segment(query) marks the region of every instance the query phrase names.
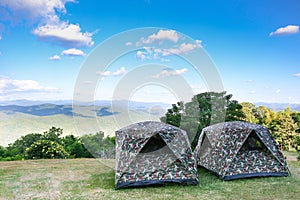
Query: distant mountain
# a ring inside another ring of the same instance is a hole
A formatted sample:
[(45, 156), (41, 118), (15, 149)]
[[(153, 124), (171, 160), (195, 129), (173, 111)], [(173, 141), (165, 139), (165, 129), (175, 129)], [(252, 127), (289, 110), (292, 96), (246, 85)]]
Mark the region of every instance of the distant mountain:
[(0, 106), (6, 106), (10, 105), (21, 106), (30, 106), (46, 104), (65, 105), (72, 105), (72, 104), (84, 106), (108, 106), (110, 107), (111, 105), (116, 106), (125, 106), (129, 108), (136, 109), (146, 109), (155, 106), (159, 106), (163, 108), (167, 108), (171, 107), (171, 104), (159, 102), (140, 102), (136, 101), (118, 100), (97, 100), (93, 102), (74, 102), (71, 100), (64, 100), (40, 101), (36, 101), (30, 100), (23, 99), (19, 100), (1, 101), (0, 102)]
[(256, 102), (258, 103), (253, 103), (257, 106), (264, 106), (274, 111), (280, 111), (284, 110), (288, 107), (289, 107), (293, 110), (297, 110), (295, 111), (300, 112), (300, 104), (296, 104), (282, 103), (272, 103), (260, 102)]
[(22, 99), (20, 99), (18, 100), (1, 101), (0, 102), (0, 106), (14, 105), (21, 106), (31, 106), (36, 105), (47, 104), (64, 105), (70, 105), (72, 104), (72, 100), (61, 100), (45, 101), (38, 101)]
[[(105, 134), (114, 135), (115, 131), (132, 123), (149, 120), (159, 121), (159, 119), (171, 105), (157, 102), (150, 103), (127, 101), (98, 101), (91, 104), (84, 104), (72, 106), (72, 101), (55, 101), (58, 104), (41, 101), (37, 101), (17, 100), (19, 101), (0, 102), (0, 145), (6, 146), (22, 136), (31, 133), (43, 133), (53, 126), (61, 128), (64, 130), (64, 134), (72, 134), (79, 136), (84, 134), (95, 133), (99, 131), (104, 131)], [(65, 104), (59, 104), (60, 103), (67, 103)], [(18, 105), (13, 105), (14, 103)]]

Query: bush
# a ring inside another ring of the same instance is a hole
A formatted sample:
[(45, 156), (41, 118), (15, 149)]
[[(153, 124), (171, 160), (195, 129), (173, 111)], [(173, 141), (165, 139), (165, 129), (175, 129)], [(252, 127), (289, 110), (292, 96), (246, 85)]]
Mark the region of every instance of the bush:
[(65, 150), (62, 145), (61, 145), (56, 142), (48, 140), (39, 140), (31, 145), (30, 147), (26, 149), (26, 158), (29, 159), (40, 159), (59, 158), (68, 158), (69, 156), (69, 155)]

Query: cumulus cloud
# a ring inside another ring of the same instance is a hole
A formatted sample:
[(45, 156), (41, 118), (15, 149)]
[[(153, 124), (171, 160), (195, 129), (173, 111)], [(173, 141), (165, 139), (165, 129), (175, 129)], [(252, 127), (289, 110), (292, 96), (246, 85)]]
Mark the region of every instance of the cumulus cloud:
[(58, 55), (54, 55), (48, 58), (50, 60), (60, 60), (60, 56)]
[(165, 40), (168, 40), (172, 42), (177, 43), (179, 39), (179, 34), (174, 30), (160, 30), (156, 33), (151, 35), (146, 38), (142, 38), (141, 41), (141, 42), (145, 44), (149, 44), (155, 42), (160, 42), (160, 43)]
[(58, 19), (58, 17), (57, 13), (66, 13), (65, 4), (69, 2), (76, 2), (73, 0), (34, 0), (1, 0), (0, 5), (6, 7), (11, 11), (9, 16), (6, 17), (14, 23), (18, 23), (24, 19), (34, 22), (38, 21), (43, 23)]
[(71, 56), (81, 56), (85, 55), (83, 51), (80, 50), (75, 48), (70, 48), (72, 49), (69, 49), (62, 51), (61, 55), (62, 53), (62, 55)]
[(94, 33), (86, 32), (81, 31), (80, 25), (67, 22), (60, 19), (60, 15), (67, 13), (65, 6), (66, 3), (71, 2), (77, 2), (74, 0), (13, 0), (1, 0), (0, 5), (5, 7), (9, 9), (7, 20), (11, 21), (14, 24), (25, 21), (30, 22), (33, 24), (38, 24), (38, 27), (31, 32), (42, 40), (67, 47), (93, 46), (94, 42), (93, 43), (92, 37)]
[(161, 78), (171, 76), (180, 75), (185, 73), (186, 71), (187, 73), (187, 68), (183, 68), (178, 70), (169, 69), (165, 69), (159, 73), (153, 76), (153, 78)]
[(92, 37), (93, 34), (88, 32), (82, 33), (81, 30), (80, 26), (76, 24), (69, 24), (65, 22), (62, 22), (58, 24), (49, 24), (42, 26), (39, 27), (32, 32), (40, 38), (41, 39), (50, 42), (56, 43), (60, 45), (68, 47), (72, 47), (77, 46), (75, 47), (84, 46), (93, 46), (94, 44)]
[(300, 73), (297, 73), (292, 76), (299, 77), (300, 77)]
[(0, 77), (0, 94), (4, 94), (3, 95), (12, 93), (31, 92), (58, 92), (58, 89), (53, 87), (46, 87), (42, 86), (37, 82), (33, 80), (12, 80), (14, 79)]
[(112, 73), (112, 75), (117, 76), (119, 76), (124, 74), (128, 71), (124, 68), (126, 67), (122, 67), (116, 71)]
[(295, 34), (299, 32), (299, 26), (295, 25), (287, 25), (287, 26), (279, 28), (275, 31), (270, 33), (270, 36), (279, 35), (284, 35)]

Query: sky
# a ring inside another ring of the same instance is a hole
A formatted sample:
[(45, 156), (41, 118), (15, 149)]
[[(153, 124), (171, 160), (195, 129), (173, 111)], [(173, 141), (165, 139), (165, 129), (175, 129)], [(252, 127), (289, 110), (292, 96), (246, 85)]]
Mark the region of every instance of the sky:
[(82, 0), (0, 0), (0, 101), (23, 99), (34, 100), (68, 100), (76, 98), (82, 100), (122, 99), (127, 98), (138, 101), (154, 101), (172, 103), (200, 92), (210, 91), (216, 88), (225, 90), (240, 102), (261, 102), (300, 103), (300, 2), (296, 0), (258, 0), (244, 1), (240, 0), (182, 1), (150, 0), (136, 0), (126, 1), (106, 0), (100, 1)]

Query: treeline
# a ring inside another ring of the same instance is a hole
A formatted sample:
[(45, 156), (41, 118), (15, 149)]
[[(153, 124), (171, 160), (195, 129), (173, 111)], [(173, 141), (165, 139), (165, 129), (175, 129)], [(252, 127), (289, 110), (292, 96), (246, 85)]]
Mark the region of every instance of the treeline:
[(69, 135), (62, 137), (64, 129), (53, 127), (47, 131), (42, 134), (38, 133), (31, 133), (21, 137), (7, 147), (0, 146), (0, 160), (5, 161), (17, 160), (30, 159), (40, 159), (63, 158), (90, 158), (94, 157), (99, 158), (114, 158), (115, 154), (115, 137), (104, 137), (104, 133), (100, 131), (94, 134), (90, 134), (77, 137), (73, 135)]
[(225, 92), (207, 92), (198, 94), (193, 97), (191, 102), (184, 103), (183, 101), (173, 105), (161, 119), (164, 122), (181, 128), (187, 131), (188, 135), (190, 138), (192, 148), (195, 148), (200, 134), (203, 128), (216, 123), (227, 121), (245, 121), (266, 126), (270, 131), (273, 137), (283, 150), (293, 151), (300, 150), (300, 112), (292, 111), (289, 107), (283, 111), (275, 112), (264, 106), (256, 106), (251, 103), (240, 103), (236, 100), (232, 100), (232, 95)]

